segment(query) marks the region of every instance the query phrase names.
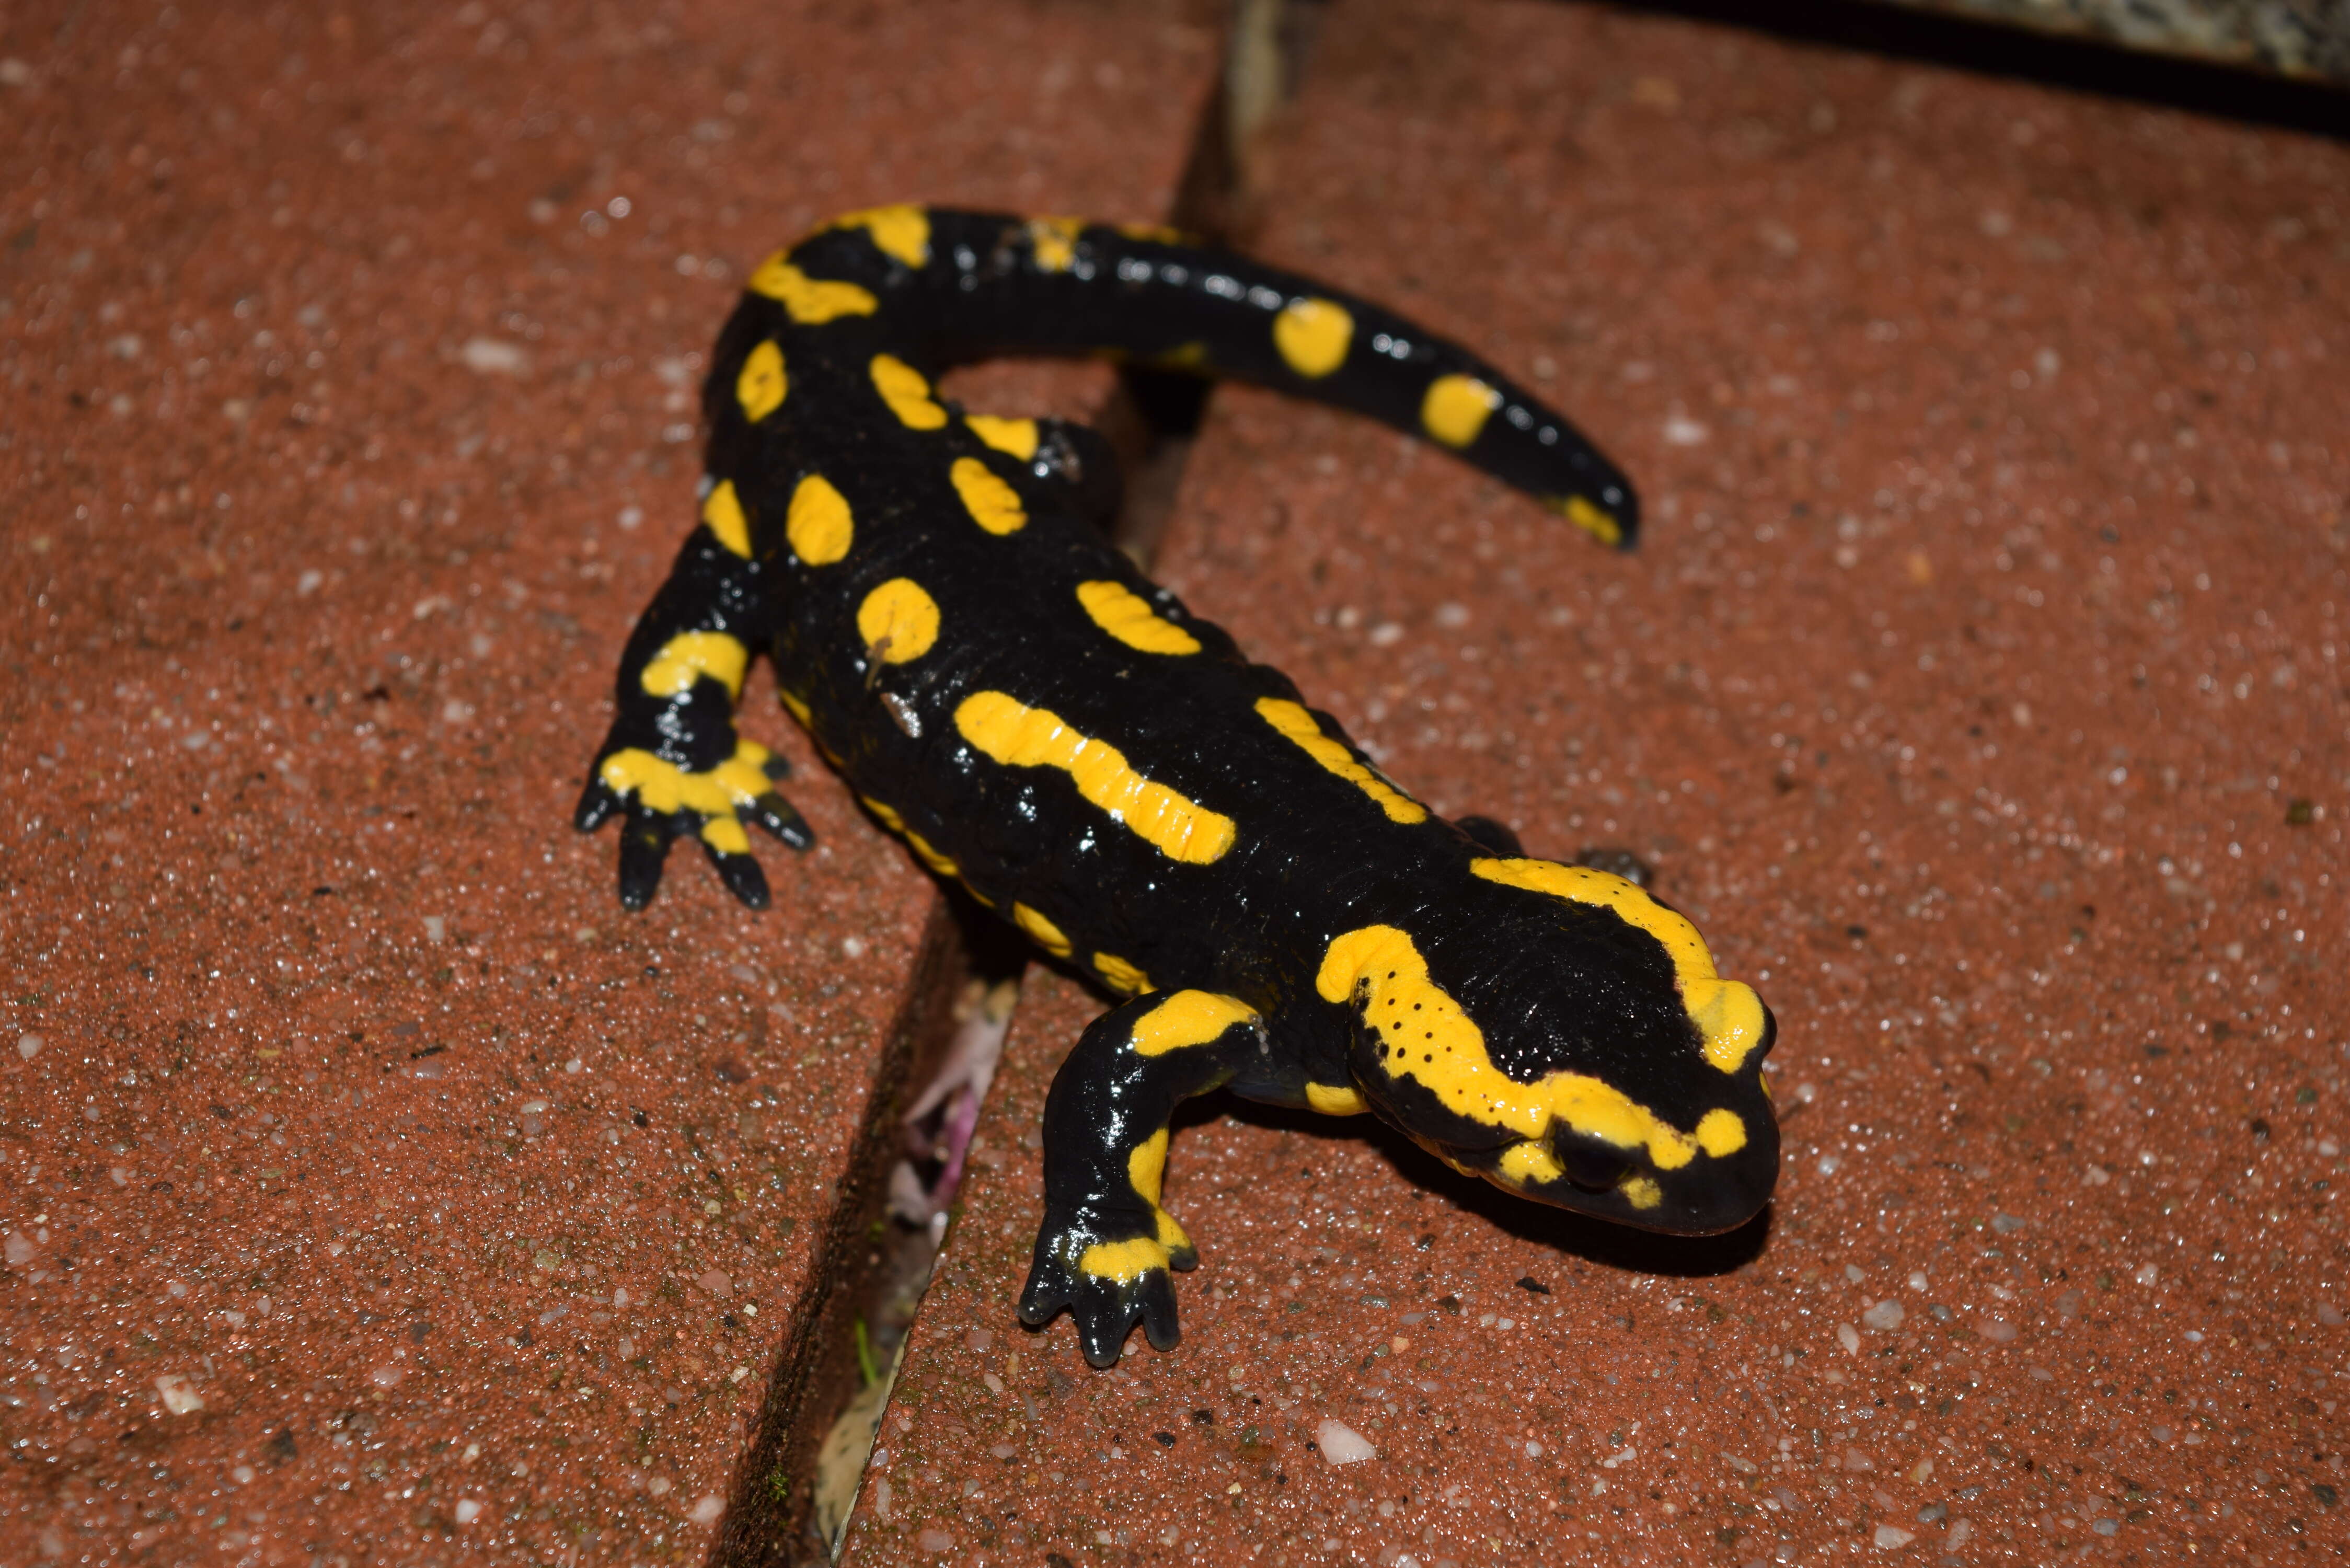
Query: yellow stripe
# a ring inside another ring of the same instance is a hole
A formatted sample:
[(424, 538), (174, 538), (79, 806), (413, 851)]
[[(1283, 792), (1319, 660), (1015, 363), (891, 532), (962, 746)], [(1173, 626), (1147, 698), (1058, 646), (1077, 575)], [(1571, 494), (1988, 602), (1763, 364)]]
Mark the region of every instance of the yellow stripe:
[(647, 693), (658, 697), (673, 697), (690, 691), (698, 679), (705, 675), (723, 684), (731, 698), (739, 695), (749, 657), (749, 649), (736, 638), (721, 632), (690, 631), (671, 636), (640, 674), (640, 686)]
[(1115, 1243), (1097, 1243), (1087, 1248), (1078, 1261), (1079, 1271), (1088, 1275), (1127, 1284), (1146, 1277), (1151, 1272), (1167, 1270), (1170, 1260), (1169, 1247), (1154, 1238), (1136, 1238)]
[(1147, 974), (1133, 963), (1116, 955), (1103, 951), (1093, 953), (1093, 965), (1107, 982), (1116, 989), (1129, 995), (1147, 993), (1154, 989)]
[(1134, 1024), (1129, 1047), (1139, 1055), (1154, 1056), (1171, 1051), (1211, 1044), (1235, 1024), (1255, 1023), (1259, 1016), (1255, 1010), (1234, 997), (1199, 990), (1172, 992)]
[(701, 514), (703, 521), (724, 547), (740, 557), (748, 558), (751, 553), (748, 521), (731, 479), (717, 483), (704, 499)]
[(779, 251), (761, 265), (746, 281), (749, 290), (780, 301), (795, 323), (817, 326), (845, 316), (865, 316), (874, 314), (878, 303), (873, 293), (853, 283), (810, 279)]
[(773, 340), (763, 340), (749, 352), (738, 375), (735, 394), (747, 420), (757, 423), (783, 404), (786, 396), (788, 384), (782, 351)]
[(651, 753), (630, 747), (605, 759), (598, 776), (619, 794), (634, 794), (648, 809), (664, 814), (686, 808), (708, 816), (729, 815), (774, 788), (762, 767), (771, 754), (755, 742), (739, 739), (733, 755), (706, 773), (690, 773)]
[(911, 268), (923, 267), (929, 259), (930, 222), (924, 209), (910, 204), (893, 204), (861, 210), (838, 215), (826, 226), (836, 229), (864, 228), (878, 249)]
[(1414, 824), (1425, 821), (1429, 813), (1421, 805), (1400, 793), (1356, 760), (1343, 743), (1324, 735), (1311, 712), (1297, 702), (1264, 697), (1255, 703), (1256, 711), (1278, 732), (1299, 746), (1326, 770), (1357, 785), (1379, 806), (1389, 819), (1399, 824)]
[(973, 521), (988, 533), (1003, 537), (1021, 529), (1028, 520), (1017, 493), (977, 458), (965, 457), (957, 459), (951, 467), (950, 479)]
[(964, 700), (955, 711), (958, 730), (967, 741), (997, 762), (1018, 766), (1050, 766), (1068, 773), (1082, 797), (1119, 821), (1170, 858), (1191, 864), (1212, 864), (1232, 846), (1237, 832), (1232, 819), (1201, 806), (1174, 790), (1139, 776), (1117, 747), (1076, 732), (1048, 709), (1031, 708), (1000, 691), (982, 691)]
[(1764, 1013), (1758, 996), (1743, 983), (1720, 978), (1701, 937), (1687, 919), (1658, 903), (1642, 889), (1624, 878), (1587, 867), (1571, 867), (1533, 858), (1479, 858), (1471, 862), (1471, 871), (1489, 881), (1611, 909), (1627, 921), (1655, 938), (1665, 949), (1674, 965), (1685, 1010), (1700, 1029), (1706, 1060), (1725, 1073), (1734, 1073), (1763, 1039)]
[(1140, 651), (1167, 655), (1185, 655), (1199, 652), (1201, 645), (1190, 632), (1159, 616), (1149, 602), (1113, 579), (1082, 582), (1076, 590), (1078, 600), (1095, 624), (1116, 639)]
[(894, 414), (907, 428), (928, 431), (941, 428), (947, 421), (946, 410), (931, 399), (930, 383), (919, 371), (891, 355), (876, 355), (869, 363), (869, 375), (875, 388)]
[(1055, 958), (1066, 958), (1072, 950), (1068, 937), (1049, 918), (1024, 903), (1015, 902), (1011, 912), (1016, 925)]

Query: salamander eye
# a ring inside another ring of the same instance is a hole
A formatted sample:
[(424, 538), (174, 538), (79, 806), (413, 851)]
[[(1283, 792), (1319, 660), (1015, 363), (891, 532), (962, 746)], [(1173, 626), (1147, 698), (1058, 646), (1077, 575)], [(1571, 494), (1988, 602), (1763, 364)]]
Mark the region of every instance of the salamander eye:
[(1619, 1185), (1631, 1162), (1627, 1153), (1607, 1143), (1570, 1132), (1558, 1132), (1552, 1137), (1553, 1154), (1575, 1187), (1592, 1192), (1610, 1190)]

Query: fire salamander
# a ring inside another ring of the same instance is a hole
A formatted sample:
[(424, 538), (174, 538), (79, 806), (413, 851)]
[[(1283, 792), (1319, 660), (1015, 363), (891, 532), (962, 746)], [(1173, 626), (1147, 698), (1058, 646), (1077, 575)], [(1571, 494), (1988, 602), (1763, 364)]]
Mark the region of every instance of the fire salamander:
[(1195, 1264), (1194, 1244), (1160, 1203), (1170, 1116), (1180, 1101), (1221, 1086), (1262, 1103), (1384, 1117), (1454, 1168), (1535, 1199), (1658, 1231), (1707, 1234), (1747, 1221), (1773, 1189), (1779, 1137), (1760, 1070), (1775, 1026), (1754, 991), (1721, 974), (1691, 923), (1618, 876), (1529, 857), (1498, 823), (1442, 820), (1381, 772), (1330, 716), (1141, 574), (1103, 535), (1118, 488), (1103, 438), (1071, 422), (968, 413), (933, 389), (942, 369), (995, 352), (1086, 351), (1254, 382), (1360, 412), (1436, 441), (1611, 546), (1633, 543), (1638, 504), (1624, 477), (1566, 422), (1486, 364), (1374, 305), (1157, 229), (899, 206), (847, 213), (758, 266), (716, 347), (703, 400), (711, 431), (699, 523), (625, 649), (612, 726), (575, 815), (582, 830), (620, 818), (619, 896), (632, 909), (653, 898), (671, 841), (693, 836), (743, 904), (768, 902), (748, 826), (805, 848), (811, 832), (777, 790), (783, 762), (736, 729), (735, 705), (754, 655), (773, 659), (783, 702), (874, 815), (926, 867), (1018, 926), (1045, 953), (1124, 998), (1088, 1025), (1051, 1086), (1044, 1127), (1045, 1214), (1018, 1313), (1033, 1327), (1070, 1308), (1087, 1360), (1111, 1365), (1138, 1321), (1160, 1350), (1179, 1334), (1171, 1272)]

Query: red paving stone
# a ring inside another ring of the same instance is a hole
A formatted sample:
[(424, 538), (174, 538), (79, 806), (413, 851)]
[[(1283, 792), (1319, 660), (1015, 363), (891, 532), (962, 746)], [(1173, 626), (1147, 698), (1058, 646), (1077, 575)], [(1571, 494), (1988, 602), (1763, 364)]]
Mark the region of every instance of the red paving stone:
[(0, 447), (0, 769), (10, 800), (0, 831), (0, 1563), (660, 1562), (706, 1556), (810, 1267), (933, 894), (763, 701), (747, 722), (806, 773), (795, 794), (824, 841), (809, 857), (767, 854), (778, 909), (752, 917), (687, 853), (648, 916), (625, 916), (613, 897), (614, 841), (567, 826), (625, 633), (691, 520), (698, 366), (748, 265), (831, 210), (906, 197), (1154, 217), (1166, 211), (1215, 54), (1211, 31), (1157, 6), (994, 4), (982, 26), (940, 27), (928, 6), (728, 4), (680, 7), (37, 7), (0, 20), (9, 143), (0, 164), (0, 365), (10, 403)]
[[(1424, 7), (1367, 0), (1334, 12), (1272, 161), (1263, 253), (1410, 309), (1546, 388), (1642, 482), (1652, 527), (1639, 555), (1611, 559), (1499, 488), (1383, 430), (1243, 389), (1219, 392), (1159, 563), (1161, 576), (1303, 685), (1434, 805), (1511, 819), (1538, 853), (1627, 845), (1777, 1012), (1787, 1161), (1768, 1226), (1697, 1244), (1602, 1233), (1468, 1185), (1375, 1130), (1216, 1105), (1176, 1136), (1168, 1200), (1201, 1247), (1178, 1349), (1089, 1374), (1065, 1319), (1031, 1336), (1012, 1315), (1040, 1208), (1035, 1134), (1050, 1071), (1096, 1002), (1062, 981), (1032, 990), (849, 1546), (851, 1562), (1653, 1563), (2337, 1561), (2344, 1549), (2344, 1048), (2345, 717), (2343, 551), (2349, 546), (2350, 148), (1680, 23), (1555, 5)], [(1334, 1467), (1314, 1441), (1326, 1419), (1360, 1433), (1378, 1457)]]

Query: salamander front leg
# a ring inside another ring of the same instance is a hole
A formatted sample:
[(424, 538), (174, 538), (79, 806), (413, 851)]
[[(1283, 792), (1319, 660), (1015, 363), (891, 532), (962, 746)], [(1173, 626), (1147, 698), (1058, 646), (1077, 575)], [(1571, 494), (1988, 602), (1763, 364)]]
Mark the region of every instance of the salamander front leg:
[(1115, 1365), (1130, 1330), (1139, 1320), (1154, 1349), (1170, 1349), (1180, 1334), (1170, 1272), (1194, 1267), (1198, 1255), (1182, 1230), (1159, 1204), (1170, 1117), (1180, 1101), (1215, 1088), (1249, 1068), (1267, 1048), (1263, 1018), (1253, 1008), (1231, 995), (1189, 990), (1138, 997), (1103, 1014), (1088, 1027), (1056, 1077), (1048, 1097), (1044, 1126), (1045, 1212), (1018, 1314), (1031, 1327), (1042, 1326), (1066, 1306), (1075, 1317), (1084, 1355), (1097, 1368)]

